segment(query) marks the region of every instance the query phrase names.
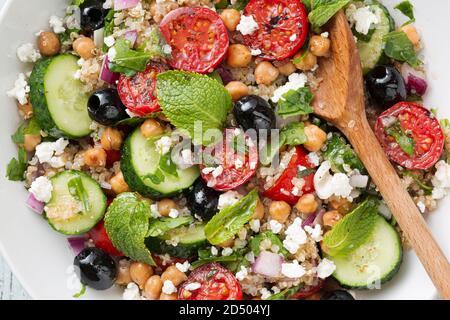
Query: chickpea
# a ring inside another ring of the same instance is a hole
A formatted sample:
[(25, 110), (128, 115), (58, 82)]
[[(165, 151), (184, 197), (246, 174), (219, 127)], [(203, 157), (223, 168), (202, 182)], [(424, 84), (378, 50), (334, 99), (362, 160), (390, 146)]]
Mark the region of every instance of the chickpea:
[(178, 300), (178, 296), (177, 293), (169, 294), (161, 293), (159, 300)]
[(269, 209), (269, 213), (271, 217), (281, 223), (285, 223), (287, 220), (291, 212), (291, 208), (289, 204), (283, 201), (273, 201), (270, 205)]
[(110, 179), (110, 183), (112, 191), (117, 195), (122, 193), (130, 191), (130, 189), (128, 185), (124, 179), (123, 173), (121, 172), (120, 172), (114, 176)]
[(351, 211), (352, 209), (352, 203), (347, 200), (346, 198), (338, 197), (334, 197), (328, 201), (328, 204), (331, 209), (336, 210), (341, 214), (344, 215)]
[(142, 124), (140, 128), (142, 135), (146, 138), (150, 138), (162, 135), (164, 133), (164, 129), (163, 127), (157, 120), (153, 119), (148, 119)]
[(144, 293), (145, 297), (151, 300), (156, 300), (160, 297), (163, 285), (163, 283), (160, 276), (156, 275), (154, 275), (149, 278), (145, 284), (144, 291)]
[(94, 42), (91, 38), (85, 37), (80, 37), (73, 42), (73, 48), (76, 53), (82, 58), (86, 60), (90, 59), (94, 57), (95, 57), (94, 50), (96, 46)]
[(262, 61), (264, 62), (259, 63), (255, 69), (255, 73), (256, 83), (258, 84), (271, 85), (278, 77), (280, 73), (278, 69), (271, 64), (271, 63), (267, 61)]
[(330, 39), (323, 37), (319, 35), (315, 35), (311, 37), (310, 44), (310, 50), (313, 55), (320, 57), (325, 57), (329, 56), (330, 51), (331, 43)]
[(335, 226), (342, 218), (342, 215), (336, 210), (331, 210), (333, 211), (329, 211), (324, 214), (323, 219), (324, 226), (331, 228)]
[(24, 147), (27, 152), (33, 152), (36, 148), (36, 146), (40, 144), (42, 140), (41, 135), (35, 135), (25, 134), (24, 137)]
[(53, 32), (42, 32), (39, 34), (38, 41), (38, 46), (40, 53), (44, 56), (53, 56), (59, 53), (61, 49), (61, 43), (59, 37)]
[(107, 155), (104, 149), (97, 147), (87, 150), (84, 154), (84, 161), (87, 166), (92, 167), (103, 167), (106, 165), (106, 161)]
[(229, 47), (228, 54), (227, 62), (230, 67), (237, 68), (242, 68), (248, 66), (252, 60), (252, 57), (251, 52), (245, 45), (239, 44), (234, 44)]
[(312, 194), (306, 194), (301, 197), (298, 201), (296, 205), (297, 210), (301, 213), (307, 214), (311, 214), (315, 212), (318, 208), (318, 203), (315, 198), (316, 197)]
[(279, 73), (285, 76), (289, 76), (294, 73), (297, 69), (295, 65), (290, 61), (289, 60), (285, 62), (278, 66)]
[(182, 283), (187, 280), (187, 276), (177, 268), (175, 267), (177, 266), (171, 265), (173, 266), (169, 266), (163, 273), (162, 272), (161, 279), (163, 283), (168, 280), (172, 281), (172, 282), (176, 287), (180, 285)]
[(294, 56), (294, 61), (301, 59), (300, 60), (300, 61), (294, 65), (298, 68), (297, 69), (304, 71), (309, 71), (313, 69), (317, 64), (317, 57), (314, 55), (309, 51), (304, 55), (304, 53), (298, 53), (298, 54)]
[(232, 81), (225, 86), (225, 88), (230, 94), (234, 102), (245, 96), (249, 94), (249, 90), (248, 86), (241, 82), (237, 81)]
[(234, 238), (230, 239), (224, 242), (217, 245), (218, 246), (222, 248), (230, 248), (234, 246), (234, 239), (232, 239)]
[(120, 262), (119, 260), (119, 265), (117, 277), (116, 282), (119, 285), (127, 285), (133, 281), (130, 274), (130, 262), (126, 260), (121, 260)]
[(225, 9), (221, 14), (220, 16), (228, 30), (232, 32), (236, 31), (236, 29), (241, 19), (241, 15), (239, 11), (235, 9)]
[(173, 200), (169, 199), (164, 199), (159, 202), (158, 203), (158, 211), (161, 216), (168, 216), (170, 212), (172, 209), (176, 209), (176, 204)]
[(413, 44), (415, 49), (418, 50), (421, 48), (421, 41), (420, 36), (416, 28), (413, 24), (410, 24), (403, 26), (399, 29), (402, 31), (407, 35), (409, 39)]
[(144, 287), (147, 281), (154, 273), (154, 272), (151, 266), (140, 262), (132, 262), (130, 266), (130, 275), (133, 281), (134, 282), (142, 289), (144, 289)]
[(29, 103), (23, 105), (19, 103), (18, 102), (17, 106), (19, 110), (20, 115), (26, 120), (30, 119), (33, 115), (33, 108), (31, 104)]
[(308, 151), (315, 152), (319, 151), (323, 146), (327, 140), (327, 136), (326, 132), (319, 128), (318, 126), (314, 125), (307, 125), (304, 129), (305, 134), (307, 138), (307, 142), (303, 145)]
[(109, 127), (104, 130), (104, 131), (101, 138), (101, 144), (104, 150), (120, 150), (123, 140), (122, 135), (120, 131), (114, 128)]
[(265, 212), (264, 206), (261, 200), (258, 200), (254, 213), (252, 217), (252, 219), (256, 220), (257, 219), (261, 220), (264, 216)]

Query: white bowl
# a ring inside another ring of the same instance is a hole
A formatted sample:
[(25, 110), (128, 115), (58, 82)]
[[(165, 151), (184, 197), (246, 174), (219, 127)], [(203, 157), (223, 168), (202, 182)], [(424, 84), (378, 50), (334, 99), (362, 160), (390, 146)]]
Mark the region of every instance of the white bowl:
[[(5, 171), (8, 161), (18, 153), (9, 136), (16, 130), (20, 121), (15, 102), (4, 93), (12, 88), (18, 73), (31, 70), (31, 66), (20, 63), (16, 57), (16, 48), (22, 44), (35, 41), (37, 31), (48, 29), (49, 17), (54, 14), (61, 16), (69, 0), (65, 1), (57, 0), (9, 0), (0, 14), (0, 43), (2, 48), (0, 54), (0, 107), (3, 111), (0, 118), (0, 144), (2, 148), (0, 155), (0, 250), (24, 287), (34, 299), (71, 299), (74, 292), (70, 290), (69, 279), (66, 270), (73, 262), (73, 255), (68, 247), (64, 237), (53, 231), (43, 219), (26, 208), (25, 203), (27, 195), (22, 184), (10, 182), (5, 179)], [(450, 0), (431, 1), (423, 0), (414, 0), (417, 23), (425, 45), (424, 58), (428, 71), (430, 83), (430, 90), (426, 98), (426, 104), (439, 109), (439, 117), (450, 117), (449, 91), (450, 85), (450, 65), (447, 60), (450, 53), (450, 43), (447, 39), (447, 20), (450, 9)], [(357, 298), (368, 299), (432, 299), (437, 297), (436, 291), (417, 258), (413, 252), (407, 252), (400, 273), (388, 284), (382, 286), (382, 290), (362, 291), (357, 293)], [(427, 218), (433, 232), (445, 252), (450, 256), (450, 234), (448, 230), (450, 219), (448, 212), (450, 205), (450, 197), (440, 203), (439, 209)], [(104, 292), (100, 292), (89, 289), (83, 299), (120, 299), (120, 290), (116, 288)], [(383, 0), (390, 10), (400, 0)], [(401, 17), (399, 13), (394, 13), (396, 18)]]

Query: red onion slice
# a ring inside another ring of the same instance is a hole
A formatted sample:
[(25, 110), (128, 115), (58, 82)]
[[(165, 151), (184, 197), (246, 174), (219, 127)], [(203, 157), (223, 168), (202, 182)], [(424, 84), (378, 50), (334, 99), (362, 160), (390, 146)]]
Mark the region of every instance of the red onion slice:
[(26, 205), (33, 211), (38, 214), (43, 214), (44, 209), (45, 205), (44, 203), (36, 199), (34, 195), (31, 193), (30, 193), (26, 202)]
[(126, 32), (123, 37), (131, 43), (131, 48), (133, 48), (136, 43), (138, 34), (136, 30), (131, 30)]
[(136, 6), (140, 3), (140, 0), (115, 0), (114, 3), (114, 9), (117, 10), (121, 10), (128, 9), (132, 8)]
[(86, 241), (85, 237), (69, 237), (71, 238), (67, 238), (68, 243), (75, 256), (77, 256), (85, 247), (85, 241)]
[(278, 254), (266, 251), (262, 251), (253, 264), (252, 267), (253, 272), (269, 277), (278, 277), (281, 273), (281, 268), (283, 261), (282, 257)]
[(104, 62), (103, 60), (102, 70), (100, 74), (100, 80), (104, 81), (112, 85), (116, 85), (116, 83), (119, 79), (120, 78), (120, 74), (118, 73), (114, 73), (109, 70), (109, 60), (108, 55), (105, 55)]
[(428, 86), (425, 73), (421, 71), (416, 70), (406, 63), (404, 63), (401, 68), (401, 72), (406, 84), (407, 91), (411, 94), (416, 94), (422, 97), (426, 93)]

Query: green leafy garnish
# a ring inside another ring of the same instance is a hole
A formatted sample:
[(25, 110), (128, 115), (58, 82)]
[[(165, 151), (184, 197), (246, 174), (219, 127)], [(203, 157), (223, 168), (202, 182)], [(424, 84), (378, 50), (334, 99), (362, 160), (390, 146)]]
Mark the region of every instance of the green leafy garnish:
[(150, 252), (145, 245), (145, 239), (148, 233), (151, 215), (150, 201), (141, 197), (135, 193), (123, 193), (116, 197), (109, 207), (105, 217), (105, 228), (114, 246), (132, 260), (143, 262), (155, 266), (155, 263)]
[(249, 0), (236, 0), (236, 1), (233, 6), (233, 8), (234, 8), (239, 11), (244, 10), (247, 5), (249, 2)]
[(423, 62), (418, 58), (416, 53), (414, 49), (414, 45), (405, 33), (401, 31), (395, 31), (385, 35), (383, 39), (385, 42), (385, 47), (384, 51), (387, 56), (395, 60), (402, 62), (406, 62), (415, 68), (419, 67)]
[[(105, 38), (112, 35), (114, 32), (114, 15), (115, 11), (112, 9), (110, 9), (104, 20), (104, 38)], [(108, 47), (106, 44), (103, 44), (102, 50), (105, 54), (107, 52), (109, 48)]]
[(283, 290), (276, 294), (271, 295), (270, 297), (265, 300), (287, 300), (297, 293), (301, 288), (302, 290), (303, 285), (299, 285), (293, 287), (287, 288)]
[(331, 138), (327, 141), (326, 149), (323, 153), (325, 160), (329, 161), (334, 172), (338, 172), (345, 173), (346, 171), (344, 167), (347, 165), (351, 169), (356, 169), (361, 172), (365, 171), (364, 166), (359, 158), (356, 154), (352, 147), (346, 142), (344, 138), (334, 133)]
[(217, 131), (221, 137), (221, 131), (226, 122), (227, 116), (232, 107), (232, 100), (230, 95), (224, 87), (217, 81), (205, 75), (180, 71), (169, 71), (158, 75), (157, 88), (157, 96), (165, 115), (173, 125), (185, 132), (193, 139), (195, 143), (206, 145), (213, 143), (215, 139), (209, 134), (213, 131)]
[(151, 53), (140, 51), (138, 51), (131, 49), (131, 41), (124, 39), (118, 39), (115, 44), (114, 47), (116, 54), (113, 60), (109, 65), (109, 69), (113, 72), (123, 73), (128, 76), (132, 76), (137, 72), (141, 72), (145, 71), (148, 63), (152, 57)]
[(20, 125), (16, 131), (11, 137), (13, 142), (18, 145), (23, 144), (25, 135), (40, 135), (41, 129), (38, 123), (35, 118), (33, 118), (27, 123), (25, 122)]
[(150, 223), (148, 233), (148, 237), (157, 237), (177, 228), (184, 226), (189, 225), (195, 220), (190, 216), (183, 216), (181, 217), (173, 218), (167, 217), (154, 220)]
[(217, 81), (221, 84), (223, 85), (223, 80), (221, 76), (220, 75), (217, 70), (212, 71), (214, 72), (208, 74), (209, 77), (216, 80)]
[(414, 8), (410, 1), (406, 0), (405, 0), (396, 5), (394, 8), (398, 10), (411, 20), (409, 20), (403, 25), (406, 25), (415, 22)]
[(277, 114), (283, 118), (287, 118), (293, 116), (303, 115), (307, 115), (313, 112), (313, 108), (311, 107), (311, 103), (313, 99), (313, 94), (309, 88), (304, 87), (297, 90), (291, 90), (282, 96), (278, 104)]
[(161, 170), (168, 174), (178, 178), (177, 166), (176, 165), (173, 161), (171, 157), (171, 152), (169, 152), (165, 154), (160, 156), (159, 167)]
[(168, 58), (171, 54), (165, 52), (163, 47), (167, 44), (165, 41), (158, 27), (152, 27), (147, 40), (140, 46), (137, 49), (150, 55), (151, 59), (160, 58)]
[(256, 189), (253, 189), (250, 193), (235, 204), (222, 210), (209, 221), (205, 227), (205, 234), (207, 239), (211, 244), (216, 245), (231, 239), (244, 225), (250, 221), (256, 207), (258, 199), (258, 193)]
[(89, 196), (86, 190), (83, 185), (82, 181), (81, 176), (77, 175), (70, 179), (67, 184), (69, 192), (75, 199), (83, 203), (84, 212), (89, 212), (90, 208), (89, 200)]
[(202, 249), (198, 250), (198, 260), (192, 263), (191, 266), (195, 269), (201, 266), (206, 264), (215, 262), (220, 263), (226, 266), (229, 271), (233, 272), (237, 272), (241, 266), (246, 266), (250, 265), (247, 259), (245, 259), (245, 255), (248, 251), (244, 248), (245, 249), (236, 250), (229, 256), (213, 256), (210, 248), (206, 249)]
[(233, 254), (229, 256), (212, 256), (207, 258), (203, 258), (196, 261), (191, 264), (192, 268), (195, 269), (201, 266), (206, 264), (215, 262), (222, 263), (227, 263), (239, 261), (240, 257), (237, 255)]
[(308, 19), (312, 26), (314, 30), (318, 31), (320, 27), (324, 26), (336, 13), (347, 5), (351, 0), (312, 0), (309, 5), (311, 10), (308, 16)]
[(165, 181), (165, 177), (163, 171), (159, 168), (156, 169), (155, 173), (145, 175), (143, 178), (144, 179), (149, 179), (152, 183), (156, 185), (160, 184)]
[(403, 175), (408, 176), (412, 178), (419, 187), (420, 188), (425, 192), (425, 195), (431, 195), (433, 190), (433, 187), (428, 185), (422, 180), (412, 171), (405, 171)]
[(86, 286), (82, 284), (82, 286), (79, 292), (73, 295), (73, 298), (79, 298), (83, 296), (86, 292), (87, 287)]
[(346, 256), (354, 251), (366, 242), (371, 235), (375, 225), (378, 215), (378, 211), (379, 201), (375, 198), (369, 197), (354, 210), (335, 225), (324, 237), (322, 248), (329, 256), (333, 257), (342, 256)]
[(311, 168), (303, 169), (301, 170), (299, 167), (297, 177), (300, 179), (304, 178), (313, 174), (317, 171), (316, 170), (315, 168)]
[(304, 130), (304, 123), (302, 122), (293, 122), (289, 124), (288, 124), (281, 129), (280, 132), (280, 141), (282, 146), (286, 145), (295, 146), (303, 144), (307, 142), (307, 138), (305, 133)]
[(22, 146), (18, 151), (18, 158), (13, 158), (9, 163), (7, 167), (6, 173), (6, 177), (11, 181), (23, 181), (24, 179), (24, 174), (27, 168), (28, 163), (27, 154), (24, 148)]
[(397, 121), (392, 125), (386, 128), (385, 129), (386, 134), (394, 138), (404, 152), (410, 156), (413, 156), (415, 151), (415, 143), (414, 139), (407, 134), (402, 128), (400, 124), (401, 123)]
[(257, 256), (260, 254), (261, 250), (260, 245), (261, 247), (261, 243), (265, 240), (269, 240), (272, 244), (279, 247), (279, 251), (283, 256), (287, 257), (289, 253), (288, 252), (284, 247), (282, 242), (278, 236), (271, 231), (267, 231), (257, 235), (249, 241), (249, 246), (252, 252)]

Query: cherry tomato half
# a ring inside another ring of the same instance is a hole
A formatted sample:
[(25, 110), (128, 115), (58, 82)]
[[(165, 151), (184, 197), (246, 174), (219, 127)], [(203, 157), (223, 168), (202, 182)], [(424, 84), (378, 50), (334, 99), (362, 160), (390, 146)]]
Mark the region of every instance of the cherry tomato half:
[(227, 30), (223, 22), (218, 14), (210, 9), (202, 7), (184, 7), (172, 11), (163, 19), (160, 25), (160, 30), (166, 41), (172, 48), (172, 57), (168, 63), (175, 69), (201, 73), (210, 73), (223, 59), (228, 51), (229, 43), (229, 38)]
[(307, 12), (300, 0), (250, 0), (244, 11), (244, 15), (248, 16), (252, 15), (259, 27), (254, 33), (244, 36), (244, 41), (246, 45), (253, 49), (258, 49), (262, 51), (261, 57), (268, 60), (283, 60), (292, 56), (298, 52), (305, 42), (308, 34), (308, 23)]
[[(292, 205), (295, 205), (299, 199), (301, 195), (294, 195), (292, 192), (294, 188), (294, 184), (292, 183), (292, 179), (298, 176), (298, 167), (301, 166), (310, 169), (315, 167), (308, 161), (306, 149), (298, 145), (295, 152), (290, 161), (288, 166), (274, 185), (263, 193), (263, 196), (276, 201), (284, 201)], [(306, 181), (302, 189), (302, 194), (306, 194), (314, 192), (314, 172), (302, 178)]]
[[(259, 159), (257, 145), (252, 141), (250, 137), (241, 132), (237, 137), (236, 135), (237, 129), (226, 129), (224, 139), (216, 145), (212, 147), (205, 148), (203, 152), (203, 161), (200, 167), (202, 174), (202, 178), (207, 182), (208, 186), (218, 191), (226, 191), (234, 189), (246, 183), (256, 172)], [(213, 167), (220, 169), (218, 177), (216, 171), (212, 171)], [(214, 160), (214, 164), (207, 163)]]
[[(375, 126), (375, 133), (380, 143), (391, 160), (404, 167), (410, 170), (417, 170), (421, 169), (426, 170), (432, 167), (440, 159), (444, 146), (444, 136), (438, 120), (434, 116), (430, 111), (419, 105), (408, 102), (400, 102), (380, 115)], [(395, 125), (400, 126), (400, 130), (407, 136), (414, 141), (413, 150), (413, 154), (409, 154), (405, 152), (394, 137), (388, 134), (387, 130)]]
[(104, 226), (104, 221), (102, 220), (92, 229), (90, 230), (88, 234), (90, 238), (94, 243), (95, 246), (103, 250), (109, 254), (113, 256), (123, 256), (123, 253), (122, 253), (114, 247), (108, 235)]
[[(179, 300), (242, 300), (242, 291), (239, 283), (233, 274), (228, 270), (219, 264), (217, 263), (210, 263), (195, 270), (190, 274), (187, 281), (182, 284), (178, 292)], [(198, 289), (190, 291), (186, 290), (186, 286), (193, 283), (198, 283), (201, 285)]]
[(124, 105), (132, 112), (140, 116), (144, 116), (156, 112), (160, 111), (160, 106), (155, 94), (157, 75), (167, 70), (166, 66), (156, 63), (151, 63), (144, 72), (137, 73), (131, 77), (126, 77), (123, 73), (120, 77), (117, 88), (120, 97)]

